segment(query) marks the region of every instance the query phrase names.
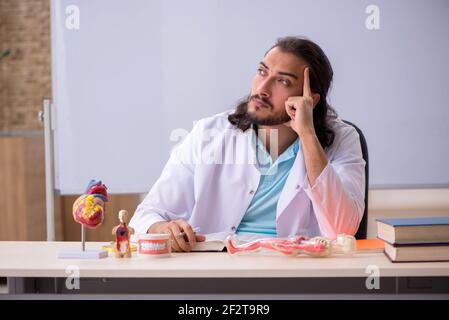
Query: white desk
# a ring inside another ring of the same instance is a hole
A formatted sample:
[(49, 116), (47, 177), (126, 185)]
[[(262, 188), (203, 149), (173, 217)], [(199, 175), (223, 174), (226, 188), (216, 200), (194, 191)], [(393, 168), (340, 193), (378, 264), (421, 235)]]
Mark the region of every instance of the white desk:
[[(324, 288), (325, 284), (345, 287), (350, 279), (359, 285), (364, 284), (366, 279), (370, 274), (370, 266), (377, 266), (381, 279), (392, 279), (392, 284), (387, 284), (389, 292), (398, 292), (397, 279), (404, 279), (410, 277), (434, 277), (440, 281), (449, 280), (449, 262), (415, 263), (391, 263), (383, 253), (358, 253), (351, 257), (337, 256), (330, 258), (313, 258), (305, 256), (291, 257), (276, 255), (261, 255), (257, 254), (232, 256), (227, 253), (211, 253), (207, 252), (191, 253), (174, 253), (169, 258), (150, 258), (134, 256), (130, 259), (117, 259), (111, 255), (106, 259), (90, 260), (57, 259), (57, 253), (62, 248), (76, 248), (81, 245), (77, 242), (0, 242), (0, 277), (6, 277), (11, 280), (20, 279), (67, 278), (66, 268), (79, 268), (80, 277), (86, 280), (94, 278), (103, 279), (103, 283), (116, 279), (125, 283), (141, 283), (144, 279), (166, 285), (171, 279), (183, 287), (191, 280), (200, 280), (207, 287), (207, 281), (226, 283), (240, 283), (245, 287), (244, 280), (252, 287), (262, 278), (270, 278), (273, 284), (287, 284), (293, 281), (304, 283), (312, 282), (304, 287), (314, 287), (317, 283)], [(93, 242), (85, 244), (87, 249), (97, 249), (106, 243)], [(224, 289), (227, 293), (230, 289)]]

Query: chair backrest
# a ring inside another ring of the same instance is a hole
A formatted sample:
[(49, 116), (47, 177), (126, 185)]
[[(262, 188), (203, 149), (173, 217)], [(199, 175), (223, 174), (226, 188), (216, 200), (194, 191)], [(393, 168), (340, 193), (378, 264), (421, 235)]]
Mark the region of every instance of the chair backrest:
[(355, 236), (357, 240), (358, 239), (366, 239), (367, 235), (368, 210), (368, 197), (369, 175), (369, 163), (368, 148), (366, 140), (361, 130), (354, 124), (348, 121), (344, 120), (342, 121), (354, 127), (359, 135), (360, 139), (361, 146), (362, 152), (362, 156), (366, 163), (365, 170), (365, 197), (364, 201), (365, 203), (365, 207), (362, 219), (357, 232)]

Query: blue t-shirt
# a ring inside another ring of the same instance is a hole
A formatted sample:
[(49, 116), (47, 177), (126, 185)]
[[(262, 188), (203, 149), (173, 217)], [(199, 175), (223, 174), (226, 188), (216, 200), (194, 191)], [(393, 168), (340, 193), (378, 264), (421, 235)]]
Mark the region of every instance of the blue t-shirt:
[(241, 233), (264, 234), (272, 236), (276, 236), (276, 213), (277, 203), (286, 181), (297, 155), (300, 145), (299, 138), (291, 145), (278, 157), (273, 164), (272, 158), (259, 138), (256, 138), (256, 152), (258, 164), (258, 168), (261, 174), (259, 185), (257, 190), (237, 230), (237, 234)]

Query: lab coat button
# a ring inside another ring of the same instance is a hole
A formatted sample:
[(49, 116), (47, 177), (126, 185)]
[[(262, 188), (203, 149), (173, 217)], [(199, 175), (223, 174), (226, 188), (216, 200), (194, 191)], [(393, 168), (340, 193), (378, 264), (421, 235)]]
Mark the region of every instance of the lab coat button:
[(232, 231), (235, 231), (236, 229), (235, 225), (234, 227), (233, 225), (231, 228)]
[(296, 186), (297, 191), (300, 187), (300, 185), (296, 185)]
[(254, 195), (254, 190), (252, 190), (248, 193), (252, 195), (253, 193)]

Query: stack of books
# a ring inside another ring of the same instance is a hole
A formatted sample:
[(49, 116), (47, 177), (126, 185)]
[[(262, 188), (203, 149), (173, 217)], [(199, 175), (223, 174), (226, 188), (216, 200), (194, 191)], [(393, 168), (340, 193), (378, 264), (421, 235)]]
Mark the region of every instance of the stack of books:
[(382, 239), (385, 243), (385, 255), (393, 262), (449, 261), (449, 217), (430, 217), (426, 218), (390, 219), (377, 219), (378, 238)]

